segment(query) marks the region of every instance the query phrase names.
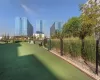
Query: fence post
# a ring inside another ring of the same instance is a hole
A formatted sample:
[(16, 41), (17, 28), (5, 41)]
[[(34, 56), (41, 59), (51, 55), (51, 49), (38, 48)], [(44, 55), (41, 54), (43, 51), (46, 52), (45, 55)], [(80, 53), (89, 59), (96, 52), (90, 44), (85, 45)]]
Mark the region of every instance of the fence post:
[(48, 50), (51, 50), (51, 39), (48, 39)]
[(35, 45), (35, 41), (34, 39), (34, 43)]
[(63, 56), (63, 40), (64, 39), (60, 38), (60, 48), (61, 56)]
[(43, 45), (45, 48), (47, 43), (47, 38), (44, 38)]
[(51, 38), (50, 40), (50, 51), (51, 49)]
[(98, 63), (99, 51), (99, 40), (96, 40), (96, 73), (98, 76)]

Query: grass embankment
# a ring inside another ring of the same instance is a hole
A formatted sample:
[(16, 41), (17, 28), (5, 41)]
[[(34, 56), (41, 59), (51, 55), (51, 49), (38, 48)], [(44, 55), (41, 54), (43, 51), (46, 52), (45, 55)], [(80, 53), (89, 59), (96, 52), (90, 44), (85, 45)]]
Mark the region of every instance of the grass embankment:
[(41, 47), (40, 47), (37, 45), (25, 43), (14, 43), (12, 44), (0, 44), (0, 80), (91, 80), (91, 78), (86, 75), (76, 68), (70, 64), (63, 60), (55, 56), (46, 50)]

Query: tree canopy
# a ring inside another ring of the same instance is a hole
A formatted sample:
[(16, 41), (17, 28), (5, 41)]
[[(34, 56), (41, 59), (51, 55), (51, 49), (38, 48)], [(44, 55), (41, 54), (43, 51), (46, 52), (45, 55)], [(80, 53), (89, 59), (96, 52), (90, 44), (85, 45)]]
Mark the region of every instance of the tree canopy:
[(72, 17), (72, 18), (68, 20), (69, 21), (65, 23), (63, 27), (63, 32), (67, 34), (74, 35), (72, 36), (77, 36), (78, 35), (78, 31), (79, 31), (81, 27), (80, 22), (81, 24), (80, 19), (79, 17)]
[(87, 35), (89, 35), (93, 34), (97, 32), (100, 32), (100, 6), (96, 1), (90, 0), (87, 2), (89, 3), (83, 4), (80, 6), (81, 13), (82, 12), (80, 16), (78, 17), (72, 17), (72, 18), (68, 20), (69, 21), (65, 23), (63, 27), (63, 32), (67, 34), (65, 35), (76, 36), (80, 37), (80, 39), (84, 39)]
[(80, 8), (82, 12), (81, 17), (80, 15), (81, 25), (80, 38), (83, 39), (88, 35), (90, 35), (94, 33), (95, 32), (96, 34), (97, 31), (96, 26), (97, 28), (99, 23), (100, 25), (100, 19), (97, 18), (100, 18), (100, 6), (96, 1), (90, 0), (89, 0), (87, 4), (82, 5)]

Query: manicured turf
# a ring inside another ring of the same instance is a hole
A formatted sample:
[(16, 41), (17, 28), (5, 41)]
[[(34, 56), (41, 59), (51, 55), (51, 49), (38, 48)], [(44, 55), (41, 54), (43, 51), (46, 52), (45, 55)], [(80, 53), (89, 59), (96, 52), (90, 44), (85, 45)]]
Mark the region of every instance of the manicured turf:
[(25, 43), (19, 43), (15, 44), (0, 44), (0, 80), (92, 80), (92, 79), (83, 73), (79, 70), (63, 60), (57, 57), (51, 53), (41, 47), (40, 47), (37, 45)]

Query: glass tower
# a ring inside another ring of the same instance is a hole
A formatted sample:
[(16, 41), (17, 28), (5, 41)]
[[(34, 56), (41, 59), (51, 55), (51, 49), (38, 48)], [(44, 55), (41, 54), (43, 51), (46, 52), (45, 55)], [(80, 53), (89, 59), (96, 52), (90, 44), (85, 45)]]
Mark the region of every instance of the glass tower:
[(32, 36), (33, 34), (33, 27), (26, 17), (21, 18), (17, 17), (15, 20), (15, 36)]
[(23, 17), (22, 20), (22, 24), (23, 28), (22, 31), (22, 35), (26, 35), (27, 37), (27, 31), (28, 21), (26, 17)]
[(16, 16), (15, 23), (15, 36), (19, 36), (22, 32), (22, 22), (21, 18), (17, 17)]
[(50, 29), (50, 36), (54, 35), (55, 33), (55, 31), (61, 31), (62, 27), (63, 27), (63, 23), (61, 22), (54, 22)]

